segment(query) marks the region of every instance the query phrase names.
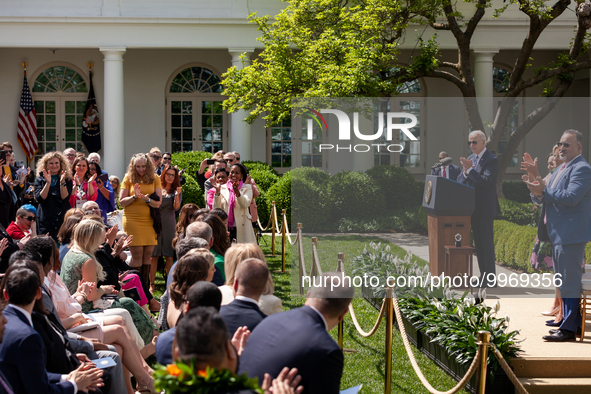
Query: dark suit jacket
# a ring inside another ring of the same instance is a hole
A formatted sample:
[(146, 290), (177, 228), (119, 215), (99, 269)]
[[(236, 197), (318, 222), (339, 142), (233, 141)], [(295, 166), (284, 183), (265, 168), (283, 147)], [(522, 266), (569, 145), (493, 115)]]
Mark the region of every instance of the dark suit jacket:
[(74, 394), (74, 388), (71, 382), (55, 383), (49, 383), (59, 381), (60, 375), (46, 373), (45, 369), (46, 357), (45, 348), (41, 338), (31, 325), (23, 313), (8, 305), (3, 313), (7, 320), (3, 340), (0, 346), (0, 367), (13, 389), (15, 394), (26, 394), (30, 393), (41, 394)]
[(251, 332), (255, 329), (255, 328), (263, 319), (267, 317), (264, 313), (261, 312), (257, 304), (251, 302), (235, 299), (231, 303), (221, 307), (220, 314), (226, 324), (226, 325), (231, 338), (238, 328), (246, 325)]
[[(455, 181), (458, 179), (457, 178), (461, 171), (459, 167), (453, 164), (449, 164), (449, 171), (448, 178)], [(442, 167), (431, 168), (431, 175), (440, 176), (442, 176)]]
[(158, 363), (165, 366), (173, 362), (172, 352), (172, 348), (177, 326), (176, 326), (161, 333), (158, 337), (155, 348), (156, 354), (156, 359)]
[[(461, 171), (457, 178), (458, 182), (471, 186), (475, 188), (475, 210), (471, 216), (483, 216), (494, 217), (501, 213), (497, 195), (496, 183), (499, 166), (497, 157), (488, 150), (486, 150), (482, 157), (475, 167), (469, 172), (467, 177), (463, 176), (465, 172)], [(468, 160), (472, 160), (475, 155), (473, 154), (468, 157)]]
[(338, 394), (343, 368), (343, 354), (337, 343), (333, 340), (327, 331), (321, 316), (308, 305), (291, 311), (274, 314), (264, 319), (252, 333), (240, 358), (238, 374), (247, 373), (249, 377), (259, 377), (259, 384), (263, 381), (264, 373), (269, 373), (274, 379), (285, 366), (291, 368), (296, 367), (302, 377), (301, 383), (304, 387), (304, 393), (331, 394)]

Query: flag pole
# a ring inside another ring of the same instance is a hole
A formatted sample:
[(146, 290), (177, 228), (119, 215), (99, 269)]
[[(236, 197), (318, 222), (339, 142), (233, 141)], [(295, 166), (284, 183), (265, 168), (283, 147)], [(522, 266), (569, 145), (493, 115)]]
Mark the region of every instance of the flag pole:
[(24, 69), (24, 75), (26, 78), (26, 72), (28, 64), (27, 62), (24, 62), (21, 64)]

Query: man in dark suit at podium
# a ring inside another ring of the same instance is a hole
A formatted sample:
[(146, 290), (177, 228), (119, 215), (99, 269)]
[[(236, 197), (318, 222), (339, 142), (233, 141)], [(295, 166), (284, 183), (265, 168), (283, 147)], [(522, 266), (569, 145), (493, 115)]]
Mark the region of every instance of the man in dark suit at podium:
[[(470, 133), (468, 143), (472, 152), (468, 158), (461, 157), (462, 171), (457, 177), (457, 181), (475, 188), (475, 209), (471, 218), (471, 226), (473, 233), (479, 268), (481, 275), (495, 274), (495, 255), (493, 233), (494, 219), (500, 212), (500, 208), (497, 195), (496, 184), (499, 166), (497, 157), (486, 149), (486, 136), (482, 131), (477, 130)], [(487, 280), (481, 284), (487, 287)]]
[(452, 159), (448, 157), (448, 155), (445, 151), (439, 152), (439, 161), (436, 165), (431, 168), (431, 175), (440, 176), (450, 179), (455, 181), (460, 173), (460, 168), (452, 163)]

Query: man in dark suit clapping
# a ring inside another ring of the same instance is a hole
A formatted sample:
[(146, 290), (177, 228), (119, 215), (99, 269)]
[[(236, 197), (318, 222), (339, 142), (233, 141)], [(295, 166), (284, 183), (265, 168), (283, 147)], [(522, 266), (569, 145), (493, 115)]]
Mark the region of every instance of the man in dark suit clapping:
[(494, 218), (500, 213), (500, 209), (497, 195), (496, 184), (499, 166), (497, 157), (486, 149), (486, 136), (482, 131), (477, 130), (470, 133), (468, 143), (472, 152), (468, 158), (461, 157), (462, 171), (457, 177), (457, 181), (475, 188), (475, 209), (471, 218), (471, 222), (480, 273), (487, 279), (482, 282), (484, 287), (490, 282), (487, 275), (496, 274), (495, 263), (494, 236), (493, 232)]
[[(239, 373), (247, 372), (250, 377), (258, 377), (261, 383), (266, 372), (275, 378), (284, 366), (291, 368), (297, 368), (302, 378), (305, 393), (338, 394), (342, 375), (344, 358), (342, 350), (328, 332), (341, 321), (347, 312), (354, 293), (350, 283), (343, 284), (342, 273), (326, 273), (319, 277), (323, 284), (327, 283), (326, 287), (310, 287), (304, 307), (272, 315), (264, 319), (252, 333), (240, 359)], [(331, 284), (336, 284), (340, 284), (331, 289)]]
[(245, 326), (252, 332), (259, 323), (267, 316), (259, 309), (258, 302), (261, 295), (265, 289), (269, 278), (269, 270), (265, 262), (254, 258), (249, 258), (240, 263), (236, 269), (234, 284), (234, 289), (236, 293), (235, 299), (229, 304), (221, 307), (220, 313), (228, 329), (228, 332), (231, 338), (239, 327)]

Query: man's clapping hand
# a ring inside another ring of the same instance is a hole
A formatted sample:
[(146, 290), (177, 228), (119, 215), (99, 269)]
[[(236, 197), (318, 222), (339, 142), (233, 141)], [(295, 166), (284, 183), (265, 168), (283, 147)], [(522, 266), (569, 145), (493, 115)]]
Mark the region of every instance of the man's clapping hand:
[(289, 369), (288, 367), (284, 367), (283, 369), (275, 379), (271, 380), (271, 376), (268, 374), (265, 375), (261, 388), (265, 391), (265, 394), (273, 393), (274, 394), (299, 394), (303, 392), (304, 386), (297, 386), (301, 380), (301, 376), (297, 374), (298, 372), (297, 368)]

